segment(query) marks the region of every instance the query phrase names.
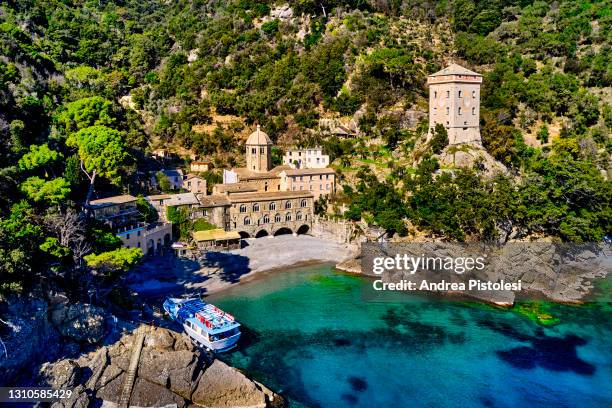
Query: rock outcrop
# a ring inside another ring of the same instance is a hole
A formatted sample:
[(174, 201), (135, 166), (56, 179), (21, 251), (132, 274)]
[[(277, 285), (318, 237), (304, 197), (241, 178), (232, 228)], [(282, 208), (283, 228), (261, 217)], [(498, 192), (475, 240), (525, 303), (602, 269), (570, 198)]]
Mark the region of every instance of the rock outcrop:
[(56, 359), (59, 354), (59, 347), (49, 347), (49, 345), (59, 345), (60, 337), (47, 318), (48, 312), (47, 303), (41, 300), (10, 300), (8, 311), (2, 315), (2, 323), (0, 323), (1, 335), (4, 347), (0, 347), (0, 383), (5, 385), (12, 384), (21, 376), (27, 375), (39, 363)]
[[(191, 406), (214, 407), (256, 407), (283, 406), (284, 402), (280, 396), (209, 354), (195, 348), (186, 336), (161, 328), (149, 328), (146, 334), (130, 399), (130, 406), (147, 407), (174, 406), (179, 407)], [(112, 406), (118, 404), (128, 369), (136, 335), (130, 333), (112, 345), (103, 347), (97, 351), (73, 360), (63, 360), (44, 367), (40, 375), (44, 383), (54, 387), (73, 386), (79, 382), (76, 393), (71, 400), (54, 404), (55, 407), (71, 407), (90, 404), (100, 404), (104, 402), (105, 406)]]
[(106, 333), (106, 324), (108, 317), (104, 310), (98, 307), (89, 304), (79, 303), (70, 303), (66, 300), (60, 301), (52, 305), (50, 309), (50, 319), (52, 323), (62, 335), (78, 342), (87, 343), (99, 343), (103, 338)]
[(474, 168), (483, 171), (487, 176), (492, 176), (500, 172), (504, 174), (508, 171), (504, 165), (497, 161), (482, 147), (478, 145), (467, 144), (463, 145), (455, 145), (447, 146), (438, 157), (441, 168)]
[[(370, 243), (362, 244), (361, 270), (363, 274), (374, 276), (386, 282), (414, 282), (419, 286), (422, 281), (433, 282), (454, 282), (467, 284), (469, 280), (478, 280), (484, 282), (501, 282), (512, 283), (521, 282), (521, 295), (536, 294), (558, 302), (570, 303), (583, 301), (593, 289), (593, 280), (604, 278), (612, 268), (612, 249), (609, 244), (562, 244), (541, 242), (512, 242), (500, 247), (480, 244), (455, 244), (439, 242), (410, 242), (388, 243), (381, 245)], [(465, 259), (466, 256), (483, 258), (485, 267), (480, 270), (463, 271), (459, 273), (451, 269), (443, 269), (439, 267), (427, 268), (420, 267), (415, 273), (404, 269), (386, 268), (382, 275), (373, 275), (373, 260), (378, 257), (393, 258), (405, 255), (412, 258)], [(470, 296), (486, 302), (510, 306), (519, 293), (512, 290), (488, 290), (463, 290), (452, 292)]]

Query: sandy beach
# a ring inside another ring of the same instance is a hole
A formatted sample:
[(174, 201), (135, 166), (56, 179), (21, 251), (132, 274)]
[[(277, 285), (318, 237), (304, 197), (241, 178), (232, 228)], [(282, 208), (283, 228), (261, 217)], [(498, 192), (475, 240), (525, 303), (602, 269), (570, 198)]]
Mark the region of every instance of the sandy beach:
[(215, 293), (249, 279), (262, 272), (309, 263), (338, 263), (354, 257), (357, 249), (352, 245), (342, 244), (306, 235), (294, 236), (288, 234), (276, 237), (245, 240), (248, 245), (243, 248), (226, 252), (207, 252), (201, 259), (195, 260), (184, 259), (168, 256), (148, 259), (128, 276), (128, 286), (140, 296), (157, 296), (165, 294), (179, 295), (185, 293), (205, 295)]

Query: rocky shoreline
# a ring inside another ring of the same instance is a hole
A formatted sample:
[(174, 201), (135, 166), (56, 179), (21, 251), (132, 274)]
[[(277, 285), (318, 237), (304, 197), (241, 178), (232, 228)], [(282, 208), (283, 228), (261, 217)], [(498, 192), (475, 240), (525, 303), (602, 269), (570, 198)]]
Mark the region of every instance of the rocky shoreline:
[[(473, 274), (469, 277), (492, 282), (521, 282), (522, 288), (520, 293), (509, 290), (492, 291), (478, 290), (452, 291), (445, 294), (463, 296), (499, 306), (512, 306), (517, 299), (538, 297), (558, 303), (580, 303), (586, 300), (594, 288), (593, 281), (597, 279), (605, 279), (612, 267), (612, 250), (609, 244), (600, 244), (568, 245), (549, 242), (517, 243), (485, 250), (489, 255), (489, 263), (484, 271)], [(431, 242), (422, 243), (399, 243), (393, 247), (364, 244), (361, 256), (336, 263), (336, 268), (343, 271), (393, 282), (401, 280), (419, 282), (424, 279), (437, 280), (459, 281), (467, 279), (468, 275), (460, 277), (452, 273), (425, 271), (412, 275), (408, 273), (395, 271), (391, 274), (377, 275), (372, 272), (371, 263), (372, 258), (378, 255), (393, 256), (406, 253), (417, 257), (425, 253), (451, 257), (465, 256), (465, 245)]]
[[(193, 346), (188, 337), (163, 328), (140, 327), (146, 332), (130, 400), (130, 406), (147, 407), (172, 406), (180, 408), (188, 406), (201, 407), (245, 407), (259, 408), (284, 406), (283, 398), (263, 385), (246, 377), (243, 373)], [(86, 407), (96, 403), (108, 407), (118, 406), (137, 335), (133, 333), (122, 336), (116, 343), (73, 359), (64, 359), (51, 364), (45, 364), (41, 369), (41, 379), (53, 388), (74, 388), (74, 395), (68, 400), (56, 403), (53, 407)]]
[(78, 302), (68, 302), (64, 296), (56, 296), (48, 303), (40, 299), (20, 300), (13, 303), (2, 320), (10, 327), (2, 336), (8, 354), (0, 357), (0, 383), (4, 385), (34, 386), (73, 390), (73, 395), (68, 399), (51, 405), (59, 408), (96, 406), (113, 407), (118, 406), (138, 331), (145, 330), (144, 338), (131, 395), (130, 406), (147, 407), (207, 407), (214, 408), (245, 407), (260, 408), (285, 406), (283, 398), (263, 385), (249, 378), (238, 370), (229, 366), (211, 354), (196, 348), (185, 334), (162, 328), (118, 319), (103, 308)]

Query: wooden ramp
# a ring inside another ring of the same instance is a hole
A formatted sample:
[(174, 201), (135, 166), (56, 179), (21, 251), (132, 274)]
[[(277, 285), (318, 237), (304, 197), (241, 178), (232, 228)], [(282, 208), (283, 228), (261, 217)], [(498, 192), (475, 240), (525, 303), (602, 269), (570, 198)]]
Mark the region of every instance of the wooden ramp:
[(119, 408), (128, 408), (133, 387), (137, 372), (138, 364), (140, 357), (146, 332), (146, 326), (142, 326), (138, 328), (139, 332), (136, 338), (130, 361), (129, 367), (124, 379), (123, 387), (119, 403)]

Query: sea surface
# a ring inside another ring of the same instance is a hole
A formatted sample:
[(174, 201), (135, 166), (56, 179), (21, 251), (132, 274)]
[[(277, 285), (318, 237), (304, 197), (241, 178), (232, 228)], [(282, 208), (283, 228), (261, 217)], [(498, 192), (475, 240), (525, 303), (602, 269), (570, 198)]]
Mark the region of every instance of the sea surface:
[(612, 407), (612, 312), (608, 304), (599, 302), (581, 306), (554, 306), (552, 310), (562, 323), (552, 327), (543, 327), (516, 313), (469, 302), (461, 302), (411, 294), (390, 294), (377, 302), (364, 299), (364, 285), (372, 285), (369, 279), (337, 272), (330, 266), (318, 265), (277, 272), (243, 284), (208, 298), (243, 323), (243, 334), (237, 350), (221, 357), (229, 363), (288, 398), (292, 407), (536, 407)]

